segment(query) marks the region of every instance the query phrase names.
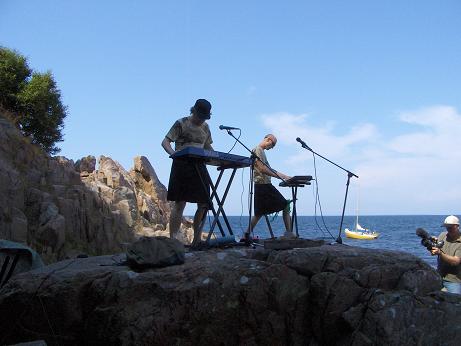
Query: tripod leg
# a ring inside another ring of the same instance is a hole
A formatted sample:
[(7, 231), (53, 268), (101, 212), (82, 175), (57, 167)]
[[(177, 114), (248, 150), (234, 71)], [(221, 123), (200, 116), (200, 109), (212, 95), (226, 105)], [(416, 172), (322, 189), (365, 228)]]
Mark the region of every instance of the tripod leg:
[(254, 187), (254, 176), (253, 178), (254, 170), (254, 164), (255, 160), (253, 156), (252, 157), (252, 162), (250, 168), (250, 191), (249, 210), (249, 221), (248, 230), (247, 232), (251, 234), (253, 230), (252, 223), (253, 201)]
[(336, 240), (337, 243), (342, 244), (342, 240), (341, 235), (343, 223), (344, 216), (347, 199), (348, 194), (348, 190), (350, 182), (350, 178), (352, 177), (351, 173), (348, 173), (348, 177), (346, 185), (346, 189), (345, 196), (344, 200), (342, 213), (341, 220), (340, 224), (338, 237)]
[(272, 239), (276, 238), (274, 236), (274, 235), (269, 219), (267, 215), (264, 215), (269, 231)]

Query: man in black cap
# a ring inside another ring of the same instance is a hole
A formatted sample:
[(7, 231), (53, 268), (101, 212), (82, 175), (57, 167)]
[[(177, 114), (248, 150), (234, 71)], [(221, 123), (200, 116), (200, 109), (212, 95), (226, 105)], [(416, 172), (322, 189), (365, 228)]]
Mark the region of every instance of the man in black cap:
[[(169, 182), (167, 199), (174, 202), (172, 207), (169, 226), (171, 238), (175, 238), (179, 231), (186, 202), (190, 202), (197, 203), (197, 210), (194, 217), (193, 227), (194, 229), (194, 238), (192, 243), (192, 247), (198, 247), (201, 240), (201, 230), (200, 225), (202, 220), (209, 208), (209, 186), (207, 186), (208, 193), (205, 190), (193, 162), (186, 160), (174, 159), (172, 165)], [(212, 141), (211, 133), (208, 125), (205, 121), (211, 118), (211, 106), (210, 102), (204, 99), (198, 99), (190, 110), (190, 116), (181, 118), (175, 122), (163, 140), (161, 144), (165, 151), (170, 155), (189, 146), (201, 148), (209, 150), (213, 150), (211, 145)], [(198, 166), (204, 178), (207, 173), (204, 162)], [(171, 147), (171, 142), (175, 142), (175, 150)]]

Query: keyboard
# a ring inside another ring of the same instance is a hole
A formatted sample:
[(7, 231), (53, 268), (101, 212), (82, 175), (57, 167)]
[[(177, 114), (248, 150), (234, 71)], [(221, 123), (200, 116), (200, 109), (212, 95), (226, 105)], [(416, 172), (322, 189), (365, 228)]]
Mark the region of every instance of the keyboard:
[(306, 176), (294, 176), (287, 180), (279, 183), (279, 186), (284, 187), (301, 187), (305, 185), (311, 185), (310, 181), (313, 179), (312, 176), (308, 175)]
[(170, 156), (170, 158), (177, 159), (193, 159), (200, 160), (204, 162), (209, 165), (217, 166), (223, 168), (240, 168), (247, 167), (251, 165), (251, 159), (248, 157), (233, 154), (194, 147), (188, 147), (176, 152)]

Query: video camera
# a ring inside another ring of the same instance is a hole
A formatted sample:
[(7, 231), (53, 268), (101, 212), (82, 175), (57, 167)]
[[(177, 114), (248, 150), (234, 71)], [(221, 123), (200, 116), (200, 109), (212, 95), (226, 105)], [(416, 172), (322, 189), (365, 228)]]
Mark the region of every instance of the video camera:
[(422, 238), (421, 240), (421, 244), (426, 247), (430, 252), (433, 247), (441, 249), (444, 245), (444, 241), (438, 241), (438, 239), (434, 237), (429, 235), (427, 231), (422, 228), (417, 228), (416, 233), (416, 235)]

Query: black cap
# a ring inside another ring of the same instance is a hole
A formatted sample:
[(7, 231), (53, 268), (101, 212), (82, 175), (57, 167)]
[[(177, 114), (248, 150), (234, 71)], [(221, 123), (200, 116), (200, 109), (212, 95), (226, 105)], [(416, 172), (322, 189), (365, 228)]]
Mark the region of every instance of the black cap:
[(210, 119), (211, 111), (211, 106), (210, 102), (205, 99), (198, 99), (193, 107), (194, 114), (195, 114), (200, 118), (204, 120)]

